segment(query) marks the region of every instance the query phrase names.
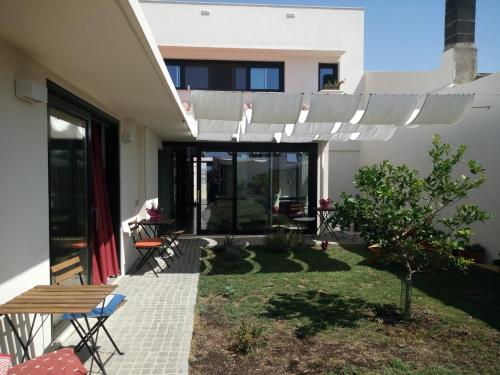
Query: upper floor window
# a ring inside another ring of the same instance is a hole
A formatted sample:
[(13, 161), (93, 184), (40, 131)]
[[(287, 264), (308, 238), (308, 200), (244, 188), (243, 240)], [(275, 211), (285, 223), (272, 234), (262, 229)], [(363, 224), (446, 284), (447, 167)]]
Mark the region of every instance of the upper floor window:
[(165, 62), (175, 87), (179, 89), (196, 89), (219, 90), (250, 91), (284, 91), (284, 63), (280, 62), (261, 62), (227, 61), (179, 60), (172, 60), (166, 59)]
[(319, 73), (318, 90), (320, 91), (326, 89), (338, 89), (338, 64), (334, 63), (320, 63), (318, 71)]

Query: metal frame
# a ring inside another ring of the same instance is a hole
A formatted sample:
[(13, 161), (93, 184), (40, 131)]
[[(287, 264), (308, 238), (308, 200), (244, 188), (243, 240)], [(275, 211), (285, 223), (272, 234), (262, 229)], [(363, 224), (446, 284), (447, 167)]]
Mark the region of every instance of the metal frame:
[[(196, 154), (198, 159), (197, 168), (197, 194), (200, 198), (201, 176), (201, 151), (212, 151), (231, 152), (233, 160), (233, 177), (232, 220), (233, 224), (229, 232), (232, 234), (258, 234), (263, 231), (246, 231), (238, 230), (236, 225), (237, 211), (237, 193), (237, 162), (236, 160), (237, 152), (309, 152), (309, 181), (308, 188), (309, 202), (317, 202), (317, 166), (318, 144), (314, 143), (248, 143), (242, 142), (238, 143), (224, 142), (163, 142), (163, 148), (196, 148)], [(197, 205), (197, 234), (227, 234), (229, 230), (215, 231), (200, 230), (201, 226), (201, 203), (199, 198)], [(309, 216), (316, 218), (316, 213), (310, 210)], [(316, 226), (316, 222), (314, 226), (310, 231), (312, 234)]]

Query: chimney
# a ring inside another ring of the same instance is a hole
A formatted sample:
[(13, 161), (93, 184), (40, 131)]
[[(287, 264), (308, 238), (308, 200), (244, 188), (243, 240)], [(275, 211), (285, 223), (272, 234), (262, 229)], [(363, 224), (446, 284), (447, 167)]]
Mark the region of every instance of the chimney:
[(462, 84), (476, 79), (477, 71), (477, 50), (475, 46), (475, 24), (476, 0), (446, 0), (445, 21), (445, 32), (444, 51), (453, 54), (454, 73), (454, 83), (458, 84)]

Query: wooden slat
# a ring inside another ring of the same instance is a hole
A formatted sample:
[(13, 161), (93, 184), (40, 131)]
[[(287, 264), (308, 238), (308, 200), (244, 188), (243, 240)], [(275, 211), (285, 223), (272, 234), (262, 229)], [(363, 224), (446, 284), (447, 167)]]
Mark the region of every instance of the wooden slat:
[(79, 266), (70, 270), (59, 275), (54, 276), (54, 279), (55, 283), (59, 284), (66, 280), (70, 279), (79, 274), (84, 272), (84, 271), (83, 267), (79, 265)]
[(80, 258), (79, 256), (75, 256), (75, 257), (69, 259), (65, 261), (55, 265), (51, 267), (51, 272), (54, 272), (52, 273), (58, 272), (75, 264), (79, 264), (80, 262)]
[(73, 290), (73, 291), (80, 290), (114, 290), (118, 285), (39, 285), (30, 290), (36, 291), (39, 290), (52, 290), (56, 291)]
[(19, 307), (10, 308), (5, 306), (4, 308), (0, 307), (0, 314), (33, 314), (37, 313), (42, 314), (62, 314), (66, 313), (79, 314), (87, 314), (91, 312), (93, 308), (86, 309), (70, 307), (61, 307), (51, 306), (46, 308), (34, 307), (28, 305), (21, 308)]

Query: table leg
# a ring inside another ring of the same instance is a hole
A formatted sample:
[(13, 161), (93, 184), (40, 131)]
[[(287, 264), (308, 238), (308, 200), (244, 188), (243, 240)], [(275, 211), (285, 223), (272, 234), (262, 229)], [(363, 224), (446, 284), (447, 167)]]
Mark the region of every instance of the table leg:
[(33, 328), (36, 320), (37, 314), (34, 315), (33, 321), (31, 325), (27, 341), (24, 343), (15, 325), (7, 314), (4, 315), (16, 338), (21, 346), (23, 350), (23, 356), (21, 361), (23, 362), (25, 358), (29, 360), (31, 359), (30, 355), (29, 354), (29, 346), (33, 340), (32, 335)]
[[(85, 346), (92, 358), (96, 363), (104, 375), (106, 375), (106, 373), (103, 362), (97, 349), (97, 336), (95, 341), (92, 334), (87, 334), (86, 332), (82, 332), (78, 329), (78, 325), (75, 320), (71, 320), (71, 323), (83, 341), (83, 345)], [(83, 318), (85, 322), (88, 332), (91, 332), (91, 328), (87, 316), (84, 315)], [(80, 324), (80, 328), (83, 329), (83, 328)], [(90, 340), (90, 345), (88, 344)]]

